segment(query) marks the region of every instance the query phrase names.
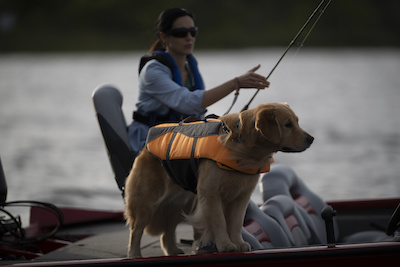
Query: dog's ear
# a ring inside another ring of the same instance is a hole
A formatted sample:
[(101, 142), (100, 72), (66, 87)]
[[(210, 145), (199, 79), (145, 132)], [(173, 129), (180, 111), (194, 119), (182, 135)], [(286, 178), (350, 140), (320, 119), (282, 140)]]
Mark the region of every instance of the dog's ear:
[(280, 142), (281, 138), (281, 131), (277, 118), (276, 113), (274, 108), (270, 107), (266, 108), (264, 108), (259, 111), (256, 115), (256, 119), (255, 126), (256, 130), (260, 132), (261, 135), (269, 141), (276, 144)]

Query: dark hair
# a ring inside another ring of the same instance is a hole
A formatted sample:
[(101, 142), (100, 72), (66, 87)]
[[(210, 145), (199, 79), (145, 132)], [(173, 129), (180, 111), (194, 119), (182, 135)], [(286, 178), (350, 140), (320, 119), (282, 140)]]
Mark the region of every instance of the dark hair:
[[(175, 20), (180, 17), (187, 16), (191, 17), (194, 21), (194, 15), (190, 12), (185, 9), (181, 8), (171, 8), (164, 10), (159, 16), (157, 22), (157, 37), (161, 32), (165, 33), (172, 28), (172, 26)], [(164, 48), (158, 36), (158, 38), (153, 44), (150, 49), (150, 52), (157, 50), (161, 50), (166, 51), (164, 50), (166, 49)]]

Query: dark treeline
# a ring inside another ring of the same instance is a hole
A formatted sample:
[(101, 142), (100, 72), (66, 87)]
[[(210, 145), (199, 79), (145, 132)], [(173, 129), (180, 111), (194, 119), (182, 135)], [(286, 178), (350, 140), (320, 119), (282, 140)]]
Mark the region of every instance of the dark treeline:
[[(145, 1), (121, 0), (0, 0), (0, 51), (106, 51), (147, 50), (155, 38), (155, 21), (160, 12), (165, 8), (177, 6), (186, 8), (196, 14), (196, 23), (200, 30), (195, 49), (228, 49), (253, 47), (286, 46), (305, 22), (320, 0), (207, 0), (200, 1), (188, 0), (149, 0)], [(400, 0), (333, 0), (306, 42), (306, 46), (327, 46), (331, 47), (354, 46), (400, 46)]]

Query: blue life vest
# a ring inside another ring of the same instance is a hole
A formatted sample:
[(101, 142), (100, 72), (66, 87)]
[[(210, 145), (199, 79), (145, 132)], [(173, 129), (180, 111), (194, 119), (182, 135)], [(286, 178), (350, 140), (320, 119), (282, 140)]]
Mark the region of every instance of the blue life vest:
[[(142, 57), (140, 62), (139, 69), (139, 73), (140, 73), (145, 64), (149, 61), (155, 59), (166, 66), (171, 70), (173, 79), (175, 82), (182, 86), (184, 86), (182, 81), (181, 74), (175, 62), (171, 56), (166, 52), (157, 50), (150, 53)], [(150, 112), (146, 118), (145, 118), (139, 114), (134, 114), (134, 119), (138, 121), (146, 124), (151, 127), (161, 122), (178, 122), (187, 117), (187, 114), (183, 114), (175, 110), (170, 109), (168, 114), (160, 114), (156, 112)], [(194, 56), (191, 54), (187, 56), (187, 60), (191, 69), (193, 76), (194, 82), (194, 86), (191, 90), (203, 90), (205, 89), (203, 80), (200, 74), (197, 66), (197, 62)]]

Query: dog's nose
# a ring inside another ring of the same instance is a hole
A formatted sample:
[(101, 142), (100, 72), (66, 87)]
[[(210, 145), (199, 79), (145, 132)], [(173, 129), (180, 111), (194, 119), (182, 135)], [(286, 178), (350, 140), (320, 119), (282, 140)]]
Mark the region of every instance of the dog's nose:
[(306, 139), (307, 142), (311, 145), (313, 143), (314, 139), (315, 138), (310, 135), (308, 135)]

